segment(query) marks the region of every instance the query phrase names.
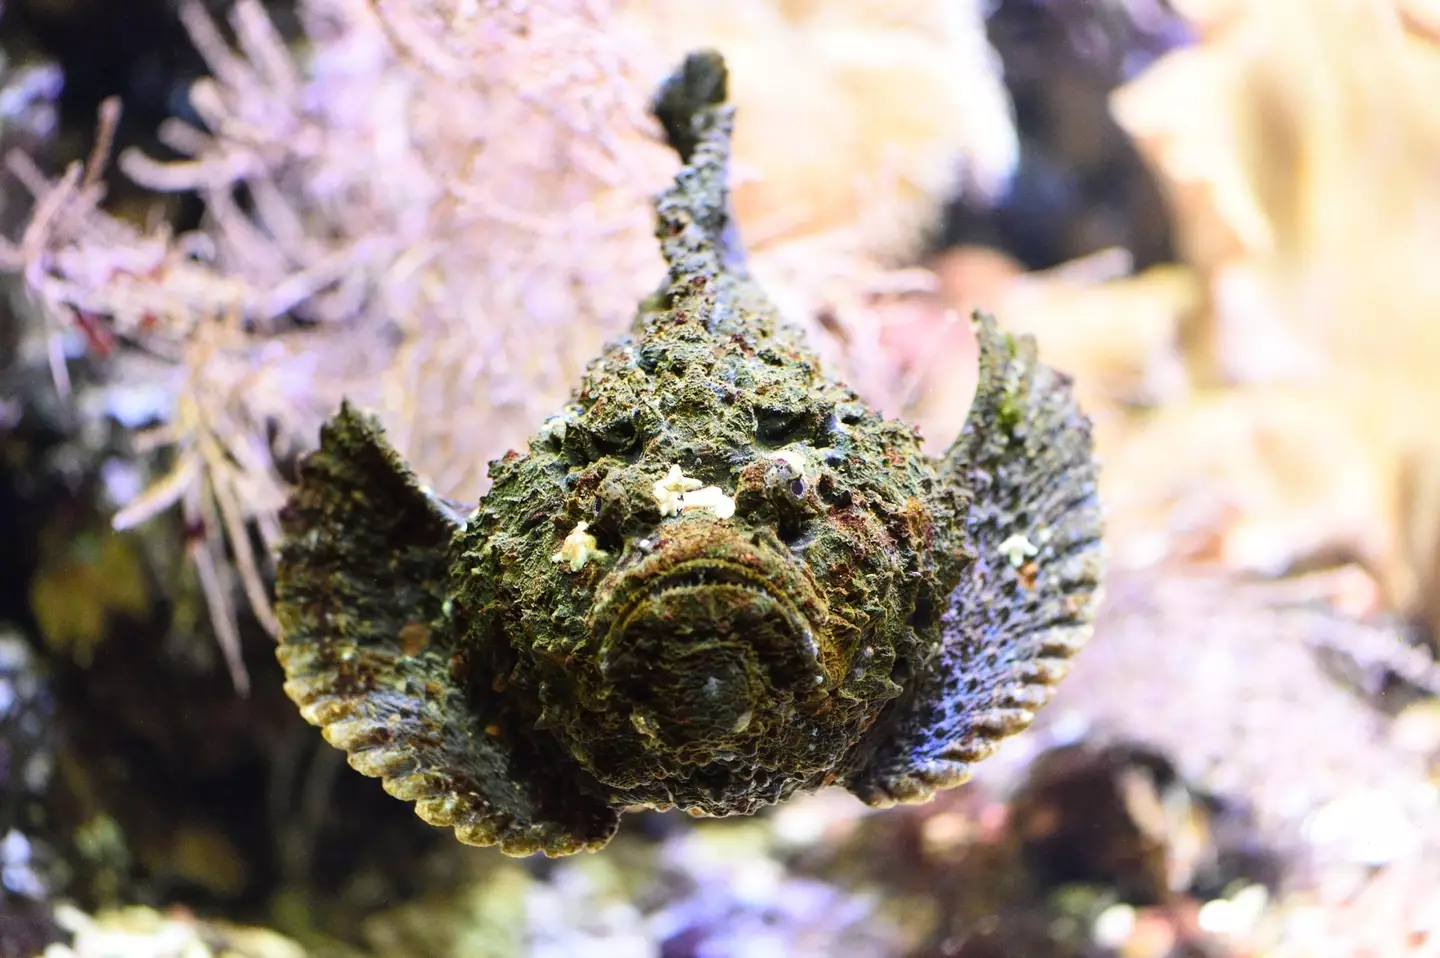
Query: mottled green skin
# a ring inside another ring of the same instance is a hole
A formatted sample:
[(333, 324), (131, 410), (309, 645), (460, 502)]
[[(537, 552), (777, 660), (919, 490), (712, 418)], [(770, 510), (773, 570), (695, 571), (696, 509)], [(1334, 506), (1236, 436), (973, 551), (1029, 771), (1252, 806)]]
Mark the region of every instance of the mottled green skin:
[[(465, 649), (487, 661), (487, 671), (609, 789), (617, 802), (669, 805), (715, 814), (747, 811), (824, 780), (900, 686), (892, 677), (914, 674), (923, 650), (938, 642), (939, 608), (960, 577), (962, 497), (942, 490), (912, 428), (874, 415), (848, 390), (828, 379), (747, 278), (705, 272), (677, 276), (669, 306), (642, 315), (632, 336), (595, 361), (565, 418), (564, 438), (542, 438), (492, 466), (493, 488), (455, 545), (452, 610)], [(700, 508), (662, 519), (652, 487), (673, 463), (704, 484), (718, 486), (735, 498), (736, 515), (723, 520)], [(582, 520), (608, 555), (575, 571), (551, 561), (566, 535)], [(810, 464), (798, 477), (793, 460)]]
[[(627, 806), (678, 807), (706, 815), (747, 813), (799, 790), (839, 783), (872, 804), (919, 800), (966, 777), (969, 765), (1029, 722), (1086, 636), (1100, 592), (1100, 521), (1088, 427), (1062, 377), (1037, 362), (1031, 340), (1013, 340), (980, 317), (981, 381), (966, 431), (941, 460), (927, 460), (913, 428), (871, 413), (850, 390), (832, 380), (747, 275), (727, 228), (725, 174), (731, 122), (718, 55), (694, 55), (662, 92), (656, 111), (686, 165), (657, 204), (658, 237), (671, 270), (662, 290), (642, 305), (630, 335), (594, 361), (571, 402), (528, 446), (491, 464), (492, 489), (467, 519), (425, 490), (386, 443), (377, 423), (347, 406), (325, 428), (288, 511), (276, 593), (288, 694), (355, 766), (469, 844), (497, 844), (509, 854), (563, 854), (604, 845)], [(664, 515), (654, 487), (672, 468), (734, 500), (733, 516), (702, 506)], [(563, 554), (586, 523), (594, 549)], [(1034, 554), (1023, 564), (1004, 543), (1019, 535)]]

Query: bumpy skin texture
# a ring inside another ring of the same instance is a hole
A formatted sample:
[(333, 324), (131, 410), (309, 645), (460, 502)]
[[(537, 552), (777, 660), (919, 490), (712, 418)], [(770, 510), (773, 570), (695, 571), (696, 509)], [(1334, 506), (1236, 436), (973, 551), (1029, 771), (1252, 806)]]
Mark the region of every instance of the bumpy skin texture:
[(630, 334), (593, 362), (569, 406), (546, 423), (527, 450), (491, 463), (492, 490), (466, 519), (423, 488), (391, 450), (374, 420), (346, 406), (324, 430), (287, 514), (277, 592), (288, 693), (353, 765), (469, 844), (497, 844), (508, 854), (562, 854), (603, 846), (625, 807), (682, 808), (699, 815), (745, 814), (797, 792), (839, 783), (872, 804), (920, 800), (965, 778), (967, 766), (1027, 723), (1086, 636), (1100, 591), (1100, 522), (1088, 428), (1062, 377), (1037, 362), (1032, 341), (1010, 339), (981, 317), (982, 383), (964, 433), (941, 461), (926, 459), (914, 428), (880, 418), (831, 378), (746, 274), (726, 213), (726, 167), (732, 118), (718, 55), (695, 54), (660, 93), (655, 110), (686, 166), (657, 204), (658, 238), (671, 270), (664, 288), (642, 304)]

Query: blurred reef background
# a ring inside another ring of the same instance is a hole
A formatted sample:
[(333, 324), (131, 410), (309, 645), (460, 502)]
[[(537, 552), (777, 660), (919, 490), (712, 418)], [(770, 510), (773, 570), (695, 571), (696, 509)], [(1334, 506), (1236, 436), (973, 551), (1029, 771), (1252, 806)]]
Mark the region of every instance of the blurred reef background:
[[(992, 0), (2, 0), (0, 31), (0, 956), (657, 956), (899, 956), (918, 957), (1440, 956), (1440, 269), (1440, 6), (1430, 0)], [(966, 312), (978, 304), (1039, 339), (1043, 357), (1076, 377), (1103, 458), (1112, 572), (1097, 634), (1035, 726), (933, 804), (872, 812), (847, 795), (822, 793), (741, 821), (643, 815), (601, 855), (529, 862), (458, 845), (346, 767), (281, 693), (269, 599), (277, 518), (295, 463), (343, 396), (378, 411), (399, 448), (441, 493), (464, 501), (484, 492), (486, 463), (527, 439), (661, 275), (649, 200), (676, 168), (646, 108), (651, 92), (686, 51), (705, 45), (726, 54), (737, 108), (735, 210), (763, 285), (859, 393), (945, 446), (964, 421), (976, 369)]]

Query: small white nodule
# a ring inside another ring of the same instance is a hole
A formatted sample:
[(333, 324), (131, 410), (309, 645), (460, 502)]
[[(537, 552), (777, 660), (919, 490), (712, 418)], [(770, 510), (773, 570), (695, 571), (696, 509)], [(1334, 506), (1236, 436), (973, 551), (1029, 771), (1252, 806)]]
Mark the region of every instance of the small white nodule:
[(1010, 563), (1014, 567), (1018, 568), (1024, 564), (1026, 560), (1037, 555), (1039, 550), (1026, 536), (1019, 534), (1014, 534), (998, 545), (998, 550)]
[(605, 557), (609, 554), (604, 550), (598, 548), (596, 538), (587, 532), (589, 523), (581, 520), (567, 536), (563, 542), (560, 550), (552, 556), (552, 562), (558, 563), (569, 562), (570, 571), (576, 572), (583, 568), (588, 561)]
[(704, 508), (712, 510), (718, 519), (728, 519), (735, 514), (735, 501), (717, 486), (702, 487), (700, 480), (685, 476), (678, 464), (673, 464), (666, 476), (654, 482), (653, 491), (662, 518), (674, 515), (685, 509)]

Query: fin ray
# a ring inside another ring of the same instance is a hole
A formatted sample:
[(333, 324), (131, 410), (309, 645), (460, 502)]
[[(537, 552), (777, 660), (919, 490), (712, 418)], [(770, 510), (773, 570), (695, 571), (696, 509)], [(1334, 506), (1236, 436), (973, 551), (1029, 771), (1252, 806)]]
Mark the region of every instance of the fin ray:
[(523, 765), (546, 760), (502, 716), (482, 717), (455, 666), (460, 660), (443, 613), (449, 542), (464, 521), (451, 506), (425, 489), (386, 442), (377, 422), (347, 405), (322, 429), (321, 446), (302, 463), (299, 487), (283, 515), (286, 535), (277, 575), (277, 610), (282, 628), (277, 655), (287, 675), (285, 689), (308, 722), (320, 726), (330, 744), (345, 751), (350, 765), (365, 775), (381, 778), (387, 793), (416, 803), (417, 815), (434, 825), (453, 828), (463, 843), (499, 846), (507, 854), (564, 854), (602, 846), (614, 832), (619, 815), (567, 775), (565, 762), (549, 762), (553, 775), (516, 774)]
[(980, 348), (980, 378), (964, 430), (942, 460), (942, 478), (971, 491), (967, 532), (977, 558), (948, 601), (940, 647), (880, 722), (861, 766), (848, 777), (847, 786), (870, 805), (927, 800), (936, 789), (965, 781), (971, 764), (993, 751), (999, 741), (1026, 728), (1067, 670), (1069, 658), (1085, 644), (1101, 597), (1104, 557), (1101, 535), (1103, 522), (1089, 422), (1074, 400), (1068, 378), (1039, 362), (1034, 339), (1003, 333), (991, 317), (978, 313), (973, 317)]

